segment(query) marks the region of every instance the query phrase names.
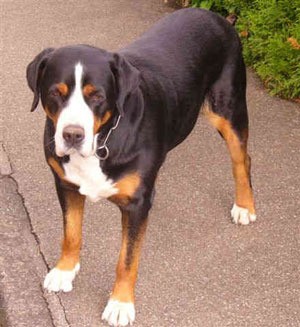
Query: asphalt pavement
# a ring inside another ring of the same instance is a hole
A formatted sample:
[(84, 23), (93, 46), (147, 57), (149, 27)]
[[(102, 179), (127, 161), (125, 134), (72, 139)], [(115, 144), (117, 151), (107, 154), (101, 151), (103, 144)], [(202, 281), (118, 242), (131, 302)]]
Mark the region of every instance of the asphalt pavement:
[[(298, 104), (272, 97), (266, 93), (263, 86), (252, 71), (248, 71), (248, 102), (250, 118), (250, 134), (249, 149), (252, 159), (252, 178), (257, 210), (257, 222), (248, 226), (236, 226), (230, 222), (230, 212), (234, 192), (230, 161), (225, 145), (213, 128), (201, 117), (189, 138), (170, 153), (159, 174), (155, 203), (152, 210), (142, 256), (136, 295), (136, 326), (183, 327), (295, 327), (300, 326), (300, 282), (299, 277), (300, 255), (300, 108)], [(1, 103), (0, 166), (1, 170), (0, 191), (0, 326), (79, 327), (107, 326), (100, 319), (112, 286), (120, 243), (121, 224), (118, 209), (107, 201), (87, 205), (84, 226), (84, 240), (81, 259), (81, 270), (74, 284), (74, 290), (67, 294), (55, 294), (44, 292), (42, 287), (43, 279), (48, 269), (54, 265), (59, 254), (62, 231), (62, 220), (51, 174), (45, 162), (42, 145), (44, 114), (41, 107), (34, 113), (30, 113), (32, 94), (27, 86), (25, 76), (26, 66), (38, 52), (45, 48), (77, 43), (85, 43), (112, 50), (116, 50), (134, 39), (158, 19), (172, 11), (159, 0), (102, 0), (60, 1), (0, 0), (1, 48)]]

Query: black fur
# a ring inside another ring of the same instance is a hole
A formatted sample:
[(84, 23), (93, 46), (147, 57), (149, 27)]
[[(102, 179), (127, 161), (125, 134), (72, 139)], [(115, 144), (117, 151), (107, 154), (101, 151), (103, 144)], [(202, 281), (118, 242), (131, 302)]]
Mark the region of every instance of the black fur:
[[(28, 84), (34, 93), (32, 111), (36, 108), (40, 95), (43, 106), (47, 106), (55, 113), (68, 99), (53, 100), (49, 95), (52, 85), (63, 81), (68, 84), (71, 91), (74, 86), (74, 66), (79, 60), (84, 66), (84, 84), (91, 83), (105, 95), (106, 101), (102, 103), (88, 103), (95, 116), (102, 117), (109, 108), (113, 113), (113, 117), (99, 131), (99, 144), (102, 143), (109, 130), (115, 123), (120, 113), (122, 117), (119, 126), (111, 135), (108, 142), (111, 156), (105, 161), (99, 162), (104, 173), (111, 179), (115, 181), (130, 172), (137, 171), (141, 177), (142, 182), (131, 202), (121, 209), (129, 212), (130, 222), (129, 238), (135, 239), (134, 233), (146, 217), (152, 204), (154, 184), (158, 170), (165, 159), (167, 152), (183, 141), (193, 129), (201, 107), (205, 99), (209, 101), (214, 112), (230, 121), (238, 136), (248, 125), (248, 120), (245, 93), (246, 86), (245, 69), (242, 57), (240, 41), (234, 28), (223, 18), (211, 12), (198, 9), (182, 9), (162, 19), (147, 32), (134, 42), (117, 53), (112, 53), (94, 47), (83, 45), (64, 47), (56, 50), (46, 49), (28, 66), (27, 73)], [(51, 120), (47, 119), (45, 131), (45, 149), (46, 157), (52, 156), (61, 162), (68, 158), (56, 158), (52, 141), (55, 130)], [(59, 197), (64, 193), (59, 190), (65, 186), (56, 179)]]

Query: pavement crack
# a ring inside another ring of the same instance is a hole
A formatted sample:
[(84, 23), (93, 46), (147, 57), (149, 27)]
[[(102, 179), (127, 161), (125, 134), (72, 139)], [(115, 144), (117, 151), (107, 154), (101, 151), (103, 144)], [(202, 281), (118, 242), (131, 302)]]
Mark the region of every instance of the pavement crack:
[(65, 308), (63, 304), (62, 300), (59, 295), (60, 294), (54, 293), (47, 293), (47, 291), (45, 291), (42, 284), (40, 284), (40, 289), (43, 297), (47, 305), (53, 327), (58, 327), (58, 326), (55, 322), (56, 319), (55, 318), (52, 313), (51, 304), (52, 301), (50, 300), (49, 296), (52, 296), (58, 300), (58, 303), (60, 307), (62, 310), (63, 317), (65, 321), (63, 322), (65, 322), (64, 326), (69, 327), (71, 327), (71, 324), (67, 317)]
[[(1, 177), (5, 177), (5, 176), (12, 180), (15, 183), (16, 187), (16, 193), (19, 197), (20, 198), (30, 227), (30, 231), (34, 238), (36, 242), (40, 256), (41, 256), (44, 263), (49, 271), (49, 266), (43, 253), (40, 246), (40, 242), (39, 238), (37, 234), (34, 230), (31, 218), (28, 210), (25, 203), (25, 199), (19, 189), (19, 185), (18, 181), (14, 178), (13, 173), (14, 173), (12, 167), (13, 166), (5, 147), (3, 143), (1, 141), (0, 148), (0, 152), (1, 156), (0, 157), (1, 161), (0, 163), (1, 173)], [(4, 171), (4, 173), (1, 172)]]
[[(0, 177), (3, 178), (5, 177), (12, 180), (15, 185), (15, 193), (19, 198), (22, 204), (29, 226), (30, 232), (34, 238), (35, 242), (37, 246), (38, 254), (42, 260), (43, 263), (49, 272), (50, 267), (43, 252), (41, 248), (41, 242), (37, 233), (34, 229), (33, 222), (31, 218), (30, 214), (25, 203), (25, 199), (23, 195), (20, 190), (19, 184), (17, 180), (13, 175), (14, 172), (12, 168), (13, 166), (3, 143), (0, 141), (0, 164), (1, 172)], [(51, 322), (53, 327), (59, 326), (55, 323), (56, 319), (53, 310), (53, 299), (56, 299), (57, 304), (56, 307), (59, 306), (61, 310), (61, 314), (64, 321), (64, 326), (71, 327), (71, 324), (67, 317), (65, 308), (62, 301), (61, 297), (57, 293), (51, 294), (51, 297), (46, 294), (42, 284), (39, 284), (42, 296), (47, 306)]]
[(57, 294), (56, 294), (58, 298), (60, 304), (63, 311), (64, 317), (66, 322), (68, 326), (69, 327), (71, 327), (71, 324), (67, 317), (66, 311), (64, 305), (63, 305), (61, 297)]
[(44, 292), (42, 284), (39, 284), (42, 296), (47, 306), (47, 307), (51, 321), (53, 327), (57, 327), (54, 321), (55, 321), (53, 316), (52, 311), (50, 308), (50, 304), (47, 299), (44, 295)]
[(18, 181), (12, 176), (14, 175), (10, 175), (9, 178), (13, 180), (16, 185), (16, 192), (20, 198), (25, 212), (26, 214), (27, 219), (29, 223), (30, 229), (30, 231), (33, 236), (35, 240), (37, 245), (38, 251), (48, 271), (50, 270), (50, 268), (48, 264), (44, 254), (42, 250), (41, 251), (40, 240), (37, 234), (34, 229), (31, 217), (25, 203), (25, 199), (21, 192), (20, 193)]
[[(39, 238), (35, 230), (34, 229), (31, 217), (25, 203), (25, 199), (21, 192), (20, 193), (18, 181), (11, 175), (5, 176), (10, 179), (15, 183), (16, 187), (16, 193), (19, 197), (22, 203), (22, 206), (25, 212), (29, 225), (30, 229), (30, 233), (32, 234), (37, 245), (38, 252), (42, 260), (48, 271), (50, 270), (50, 268), (48, 264), (45, 256), (42, 250), (40, 245), (41, 243)], [(57, 324), (55, 324), (55, 318), (52, 311), (53, 311), (51, 307), (51, 299), (49, 302), (49, 297), (46, 295), (42, 284), (40, 284), (41, 293), (43, 298), (46, 303), (49, 313), (50, 317), (53, 327), (57, 327)], [(71, 325), (67, 317), (65, 308), (59, 295), (60, 294), (52, 293), (52, 296), (57, 299), (58, 304), (61, 309), (63, 317), (65, 321), (65, 322), (64, 326), (71, 327)]]

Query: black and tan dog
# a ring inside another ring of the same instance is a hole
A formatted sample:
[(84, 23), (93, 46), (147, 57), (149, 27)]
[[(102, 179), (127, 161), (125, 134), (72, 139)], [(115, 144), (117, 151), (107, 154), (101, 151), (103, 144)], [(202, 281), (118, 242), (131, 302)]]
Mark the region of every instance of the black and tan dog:
[(213, 13), (198, 9), (182, 9), (162, 19), (140, 38), (117, 53), (113, 53), (86, 45), (69, 46), (57, 49), (45, 49), (27, 67), (27, 77), (29, 86), (34, 93), (32, 112), (36, 108), (40, 99), (47, 115), (44, 142), (46, 158), (55, 178), (56, 187), (64, 218), (64, 237), (61, 256), (55, 268), (49, 271), (43, 286), (50, 291), (71, 291), (73, 279), (78, 271), (82, 221), (85, 197), (95, 201), (104, 197), (117, 204), (122, 214), (122, 245), (116, 272), (116, 279), (111, 296), (101, 318), (114, 326), (125, 326), (135, 320), (134, 293), (141, 245), (154, 195), (154, 184), (159, 169), (165, 159), (167, 153), (186, 138), (193, 128), (201, 109), (226, 141), (231, 157), (236, 188), (235, 201), (231, 213), (234, 223), (247, 224), (256, 219), (250, 180), (250, 159), (247, 153), (248, 119), (245, 94), (246, 84), (245, 69), (241, 53), (240, 41), (233, 27), (224, 19)]

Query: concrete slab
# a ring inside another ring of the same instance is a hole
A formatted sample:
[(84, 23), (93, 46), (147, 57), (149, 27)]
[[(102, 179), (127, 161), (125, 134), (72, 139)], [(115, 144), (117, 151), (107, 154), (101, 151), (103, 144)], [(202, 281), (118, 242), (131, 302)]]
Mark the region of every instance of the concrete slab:
[[(248, 81), (248, 97), (251, 126), (250, 147), (253, 163), (253, 181), (258, 212), (258, 222), (245, 228), (230, 224), (229, 213), (233, 198), (233, 186), (230, 163), (225, 146), (218, 135), (203, 119), (199, 120), (191, 136), (170, 154), (159, 175), (155, 205), (152, 210), (143, 253), (137, 289), (137, 317), (136, 326), (219, 327), (229, 326), (250, 327), (284, 326), (295, 327), (300, 325), (299, 245), (299, 205), (300, 191), (299, 168), (299, 125), (300, 105), (270, 97), (250, 71)], [(151, 0), (128, 1), (92, 0), (61, 2), (27, 0), (1, 1), (1, 26), (4, 49), (1, 54), (3, 95), (1, 105), (4, 115), (3, 142), (13, 168), (13, 178), (18, 182), (18, 191), (22, 196), (36, 239), (32, 239), (24, 249), (35, 277), (29, 277), (28, 283), (37, 285), (34, 291), (41, 306), (35, 307), (34, 297), (25, 291), (19, 294), (19, 299), (35, 310), (46, 313), (45, 296), (39, 288), (47, 266), (53, 266), (58, 256), (62, 231), (62, 218), (54, 190), (52, 177), (44, 161), (42, 145), (44, 115), (41, 109), (33, 114), (29, 113), (32, 97), (25, 80), (25, 67), (36, 53), (45, 47), (76, 43), (87, 43), (114, 50), (131, 41), (156, 20), (170, 11), (161, 1)], [(71, 294), (47, 295), (46, 300), (54, 325), (83, 327), (106, 326), (99, 321), (114, 279), (114, 271), (120, 243), (120, 219), (117, 208), (104, 201), (97, 204), (88, 204), (85, 216), (82, 268)], [(6, 243), (5, 258), (13, 267), (19, 261), (9, 254), (12, 243)], [(40, 243), (39, 264), (31, 258), (30, 253), (36, 251), (36, 242)], [(16, 274), (11, 277), (16, 283), (21, 283), (20, 289), (27, 289), (16, 268)], [(14, 227), (22, 220), (22, 207), (12, 222)], [(6, 192), (7, 186), (1, 181), (1, 188)], [(21, 241), (25, 236), (21, 235), (17, 238)], [(41, 261), (41, 253), (47, 262)]]
[(3, 177), (0, 181), (1, 185), (0, 200), (1, 207), (0, 214), (0, 263), (1, 267), (0, 282), (0, 289), (2, 294), (1, 309), (5, 312), (2, 312), (3, 326), (39, 326), (44, 327), (53, 326), (51, 316), (45, 299), (41, 290), (41, 282), (38, 272), (41, 268), (45, 274), (45, 265), (41, 262), (39, 250), (33, 236), (30, 231), (30, 225), (20, 195), (17, 194), (17, 186), (11, 177)]

